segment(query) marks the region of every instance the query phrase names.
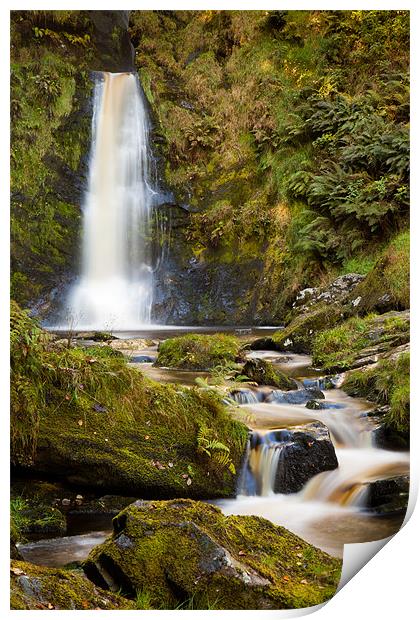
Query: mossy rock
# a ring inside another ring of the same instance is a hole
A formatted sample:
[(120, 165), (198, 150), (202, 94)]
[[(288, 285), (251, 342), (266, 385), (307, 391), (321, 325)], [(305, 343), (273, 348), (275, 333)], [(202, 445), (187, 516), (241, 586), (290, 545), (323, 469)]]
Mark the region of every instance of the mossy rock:
[(196, 370), (207, 370), (220, 365), (225, 365), (230, 363), (234, 363), (238, 355), (240, 344), (238, 340), (235, 336), (224, 334), (189, 334), (182, 336), (168, 339), (162, 342), (159, 346), (157, 359), (154, 365), (181, 369)]
[[(123, 356), (109, 347), (67, 348), (55, 343), (13, 304), (12, 323), (12, 412), (11, 417), (12, 463), (33, 475), (56, 475), (78, 488), (87, 487), (101, 491), (143, 497), (221, 497), (234, 495), (236, 482), (235, 470), (239, 469), (247, 437), (247, 428), (235, 420), (216, 394), (203, 390), (156, 383), (129, 366)], [(199, 437), (224, 447), (223, 451), (230, 456), (222, 464), (213, 450), (201, 451)]]
[(410, 239), (409, 232), (402, 232), (388, 246), (367, 276), (353, 291), (351, 297), (351, 302), (358, 313), (365, 314), (369, 312), (385, 312), (396, 309), (404, 310), (410, 307), (410, 258), (409, 251)]
[(394, 311), (379, 315), (369, 315), (363, 318), (353, 317), (336, 326), (318, 333), (313, 340), (312, 352), (313, 356), (313, 364), (325, 370), (335, 372), (363, 366), (377, 362), (380, 355), (385, 355), (393, 349), (409, 342), (410, 338), (410, 316), (409, 311), (398, 312)]
[(291, 351), (297, 353), (311, 353), (312, 343), (317, 333), (333, 325), (338, 321), (342, 320), (343, 316), (343, 310), (341, 306), (336, 304), (320, 304), (309, 311), (299, 315), (292, 320), (284, 329), (277, 331), (269, 338), (260, 339), (253, 342), (250, 347), (254, 350), (261, 348), (272, 350), (285, 351)]
[(265, 360), (259, 359), (249, 359), (244, 365), (240, 374), (245, 376), (259, 385), (267, 385), (276, 387), (282, 390), (295, 390), (298, 386), (297, 382), (275, 368), (273, 364)]
[(371, 367), (362, 368), (348, 373), (342, 387), (345, 392), (352, 396), (363, 397), (386, 407), (380, 407), (371, 413), (378, 418), (379, 426), (374, 432), (378, 444), (386, 448), (393, 447), (398, 449), (403, 448), (408, 449), (410, 422), (410, 353), (405, 351), (400, 354), (394, 354), (381, 360)]
[(147, 590), (153, 607), (169, 608), (182, 605), (193, 598), (198, 608), (241, 609), (279, 609), (309, 607), (324, 602), (334, 595), (340, 577), (341, 562), (307, 543), (284, 528), (276, 526), (264, 519), (254, 516), (224, 516), (216, 506), (188, 500), (174, 500), (154, 502), (137, 501), (114, 518), (114, 533), (101, 545), (92, 550), (84, 565), (84, 569), (89, 578), (99, 586), (121, 591), (126, 595), (134, 598), (137, 592)]
[(82, 572), (75, 572), (59, 569), (54, 569), (38, 566), (24, 561), (12, 561), (10, 572), (11, 581), (10, 588), (11, 595), (10, 604), (12, 610), (22, 610), (55, 609), (59, 610), (118, 609), (134, 609), (133, 603), (117, 594), (102, 590), (89, 581)]

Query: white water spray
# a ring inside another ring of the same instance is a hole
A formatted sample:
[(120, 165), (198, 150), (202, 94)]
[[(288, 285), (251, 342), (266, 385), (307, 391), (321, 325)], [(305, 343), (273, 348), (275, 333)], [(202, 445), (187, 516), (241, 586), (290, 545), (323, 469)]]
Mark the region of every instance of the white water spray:
[(154, 192), (151, 187), (149, 164), (149, 124), (137, 77), (129, 73), (102, 73), (95, 84), (91, 150), (88, 189), (84, 204), (82, 270), (81, 276), (71, 292), (67, 310), (68, 314), (67, 321), (79, 329), (97, 330), (131, 329), (150, 324), (153, 295), (153, 274), (150, 251), (150, 216)]

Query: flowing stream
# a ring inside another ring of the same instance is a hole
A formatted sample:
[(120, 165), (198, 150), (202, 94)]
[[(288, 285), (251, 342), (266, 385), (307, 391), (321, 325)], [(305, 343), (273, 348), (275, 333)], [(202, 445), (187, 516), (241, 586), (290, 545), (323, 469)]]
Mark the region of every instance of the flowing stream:
[[(314, 545), (337, 557), (343, 556), (343, 544), (375, 540), (389, 536), (399, 530), (403, 517), (402, 512), (380, 515), (367, 511), (368, 483), (397, 476), (406, 476), (409, 471), (409, 453), (395, 452), (374, 447), (371, 420), (363, 414), (373, 406), (366, 401), (348, 396), (339, 388), (325, 390), (325, 382), (307, 367), (310, 357), (287, 354), (286, 358), (255, 351), (248, 356), (269, 358), (283, 370), (301, 379), (303, 385), (316, 387), (324, 392), (326, 409), (310, 410), (305, 405), (281, 402), (280, 394), (266, 385), (256, 388), (236, 387), (232, 390), (243, 419), (252, 430), (252, 439), (249, 443), (238, 482), (238, 496), (234, 499), (212, 501), (227, 514), (257, 515), (283, 526)], [(290, 441), (291, 433), (317, 421), (327, 425), (340, 467), (319, 474), (310, 479), (299, 492), (287, 494), (275, 493), (274, 486), (277, 469), (282, 466), (282, 449)], [(58, 566), (85, 558), (92, 547), (101, 542), (111, 527), (111, 517), (108, 526), (102, 517), (96, 521), (99, 532), (93, 532), (92, 518), (80, 523), (75, 535), (27, 543), (19, 547), (25, 558), (36, 563)], [(207, 374), (156, 368), (150, 364), (133, 362), (142, 372), (159, 381), (193, 385), (194, 377)], [(132, 357), (142, 353), (155, 354), (155, 349), (131, 350), (126, 350)]]
[[(347, 396), (341, 389), (324, 390), (326, 410), (308, 410), (304, 404), (291, 404), (276, 402), (275, 391), (270, 394), (264, 387), (256, 390), (243, 390), (235, 399), (248, 414), (247, 423), (253, 430), (252, 442), (248, 450), (238, 489), (238, 496), (234, 499), (215, 502), (227, 514), (250, 514), (262, 516), (279, 525), (284, 526), (306, 540), (335, 556), (342, 556), (344, 543), (369, 541), (388, 536), (397, 530), (401, 522), (401, 515), (379, 516), (369, 513), (366, 509), (369, 482), (409, 474), (409, 455), (405, 452), (394, 452), (375, 447), (368, 419), (362, 414), (372, 406), (364, 400)], [(287, 430), (305, 430), (304, 425), (318, 420), (327, 426), (336, 451), (339, 467), (331, 471), (322, 472), (309, 480), (300, 492), (288, 494), (275, 493), (273, 489), (277, 469), (281, 464), (282, 449), (287, 441)], [(296, 355), (291, 359), (292, 373), (296, 367), (302, 370)], [(281, 360), (278, 365), (285, 371), (288, 365)], [(253, 352), (252, 357), (258, 357), (259, 352)], [(263, 351), (261, 357), (267, 357)]]
[(157, 193), (152, 187), (150, 171), (149, 132), (149, 122), (137, 76), (130, 73), (114, 73), (104, 72), (97, 75), (94, 88), (91, 153), (90, 157), (88, 186), (83, 211), (82, 274), (70, 292), (66, 312), (67, 327), (83, 330), (102, 330), (135, 329), (151, 323), (151, 311), (153, 299), (153, 271), (150, 244), (150, 218), (154, 197)]

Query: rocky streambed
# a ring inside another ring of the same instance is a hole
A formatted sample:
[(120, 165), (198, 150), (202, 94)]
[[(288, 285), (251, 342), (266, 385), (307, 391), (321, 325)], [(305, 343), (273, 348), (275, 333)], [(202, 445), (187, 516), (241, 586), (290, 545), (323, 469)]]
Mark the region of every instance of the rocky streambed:
[[(163, 501), (148, 498), (147, 485), (134, 498), (118, 496), (118, 468), (111, 485), (114, 495), (100, 495), (90, 476), (85, 478), (81, 466), (72, 477), (46, 483), (45, 464), (42, 459), (43, 481), (39, 481), (39, 498), (46, 484), (51, 486), (42, 501), (66, 517), (60, 531), (48, 530), (35, 534), (29, 527), (28, 537), (42, 539), (18, 544), (17, 560), (11, 569), (16, 608), (32, 608), (32, 604), (65, 608), (51, 589), (39, 590), (32, 585), (50, 570), (51, 583), (60, 579), (57, 569), (72, 566), (80, 583), (73, 588), (85, 588), (87, 577), (92, 601), (96, 590), (124, 593), (124, 605), (143, 608), (137, 598), (147, 582), (149, 607), (186, 605), (194, 598), (202, 608), (211, 603), (221, 608), (283, 608), (314, 605), (331, 596), (338, 582), (343, 544), (384, 538), (397, 531), (402, 522), (408, 495), (408, 453), (400, 449), (383, 449), (380, 444), (381, 418), (370, 401), (349, 395), (341, 389), (343, 375), (324, 375), (311, 366), (310, 355), (242, 347), (240, 366), (220, 372), (159, 367), (159, 338), (130, 337), (109, 340), (105, 346), (127, 357), (130, 366), (163, 385), (191, 386), (205, 398), (217, 391), (236, 420), (248, 428), (248, 441), (235, 470), (236, 490), (223, 499), (214, 499), (215, 486), (206, 486), (192, 466), (182, 465), (183, 472), (176, 471), (181, 483), (175, 497), (191, 496), (206, 503), (183, 499)], [(163, 482), (164, 498), (174, 491), (176, 466), (170, 456), (150, 459)], [(242, 344), (249, 340), (249, 333), (238, 334)], [(110, 607), (119, 601), (105, 599)], [(106, 483), (100, 482), (99, 489), (107, 489)]]

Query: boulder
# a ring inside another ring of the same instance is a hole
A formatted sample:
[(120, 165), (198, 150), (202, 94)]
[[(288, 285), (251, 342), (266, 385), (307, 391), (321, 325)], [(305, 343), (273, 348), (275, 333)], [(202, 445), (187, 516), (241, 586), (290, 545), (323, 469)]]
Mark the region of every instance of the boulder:
[(10, 605), (12, 610), (34, 610), (38, 609), (59, 610), (134, 609), (133, 602), (122, 597), (117, 594), (105, 591), (91, 583), (81, 572), (75, 572), (59, 569), (54, 569), (43, 567), (20, 561), (12, 561), (10, 571)]
[(335, 302), (346, 303), (354, 289), (365, 279), (364, 275), (354, 273), (350, 273), (340, 276), (330, 284), (324, 287), (317, 287), (302, 289), (297, 295), (292, 307), (297, 309), (301, 312), (306, 311), (313, 306), (320, 303), (330, 304)]
[(260, 359), (248, 359), (242, 369), (240, 374), (248, 377), (252, 381), (260, 385), (267, 385), (279, 388), (283, 390), (295, 390), (298, 386), (296, 381), (274, 367), (270, 362)]
[(291, 404), (304, 404), (315, 399), (325, 399), (323, 392), (316, 388), (309, 388), (307, 389), (290, 390), (287, 392), (276, 390), (272, 391), (270, 395), (266, 398), (266, 402), (284, 403)]
[(319, 422), (310, 424), (304, 425), (301, 430), (290, 432), (290, 438), (281, 450), (274, 482), (274, 492), (288, 494), (300, 491), (306, 483), (314, 476), (322, 472), (338, 468), (338, 462), (333, 444), (326, 426)]
[(401, 475), (385, 479), (372, 482), (368, 484), (368, 492), (366, 502), (367, 507), (377, 513), (384, 514), (390, 514), (394, 513), (405, 512), (408, 503), (409, 489), (409, 475)]
[(329, 599), (335, 592), (340, 575), (341, 562), (307, 543), (284, 528), (276, 526), (264, 519), (254, 516), (224, 516), (219, 508), (205, 503), (188, 500), (155, 501), (137, 501), (114, 518), (114, 533), (103, 544), (93, 549), (83, 566), (86, 574), (97, 586), (123, 592), (126, 596), (133, 597), (140, 591), (147, 591), (153, 607), (168, 608), (179, 607), (193, 599), (196, 608), (243, 609), (275, 609), (298, 608), (315, 605)]
[(270, 338), (258, 339), (251, 343), (250, 348), (253, 350), (263, 349), (283, 351), (290, 351), (296, 353), (311, 353), (311, 347), (312, 341), (317, 332), (331, 327), (344, 318), (343, 310), (342, 306), (337, 303), (328, 304), (324, 302), (320, 303), (303, 312), (302, 311), (290, 321), (288, 325), (282, 329), (275, 332)]

